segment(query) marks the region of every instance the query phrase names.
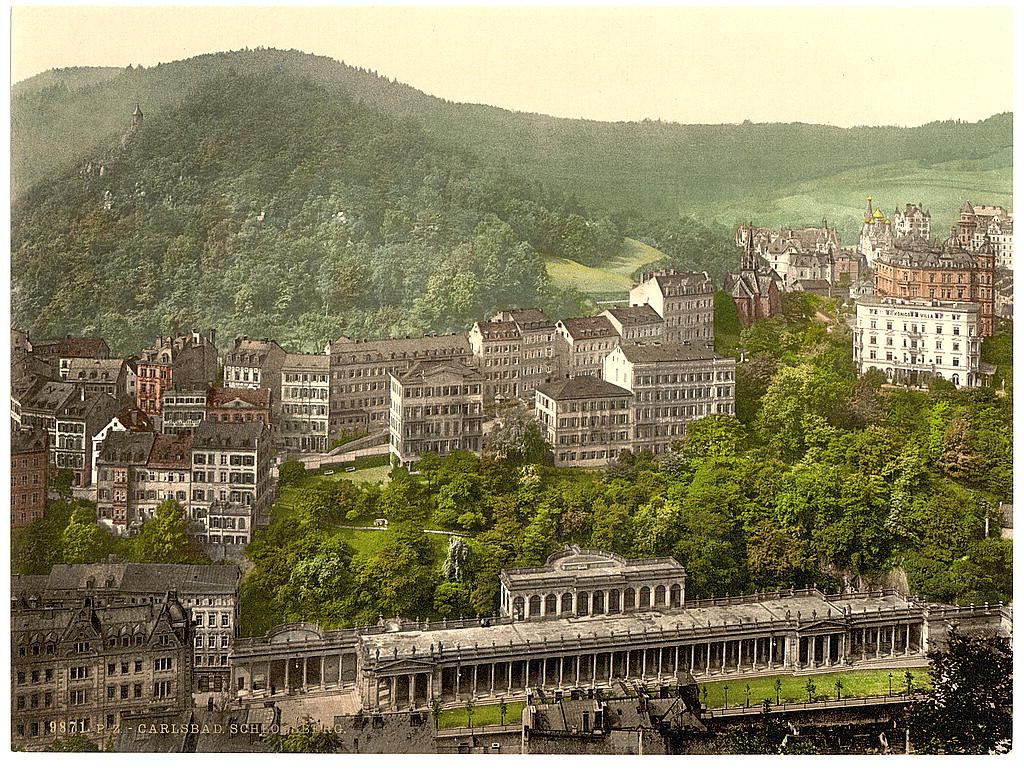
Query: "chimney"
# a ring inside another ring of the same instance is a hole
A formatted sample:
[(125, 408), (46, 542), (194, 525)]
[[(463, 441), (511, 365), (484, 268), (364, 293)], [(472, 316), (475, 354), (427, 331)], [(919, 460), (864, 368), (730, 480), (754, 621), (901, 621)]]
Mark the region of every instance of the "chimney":
[(210, 343), (214, 345), (216, 344), (216, 335), (217, 331), (216, 328), (210, 328), (208, 338)]

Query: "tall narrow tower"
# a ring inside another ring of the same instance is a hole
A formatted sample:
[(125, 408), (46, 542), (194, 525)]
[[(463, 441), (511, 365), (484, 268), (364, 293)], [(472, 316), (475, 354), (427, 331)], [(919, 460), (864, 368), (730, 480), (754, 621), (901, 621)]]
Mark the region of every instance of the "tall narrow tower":
[(132, 114), (132, 118), (131, 129), (133, 130), (137, 129), (142, 122), (143, 122), (144, 116), (138, 103), (137, 103), (136, 107)]
[(744, 248), (744, 252), (741, 264), (741, 271), (756, 271), (758, 264), (754, 239), (754, 228), (751, 221), (747, 227), (747, 239)]

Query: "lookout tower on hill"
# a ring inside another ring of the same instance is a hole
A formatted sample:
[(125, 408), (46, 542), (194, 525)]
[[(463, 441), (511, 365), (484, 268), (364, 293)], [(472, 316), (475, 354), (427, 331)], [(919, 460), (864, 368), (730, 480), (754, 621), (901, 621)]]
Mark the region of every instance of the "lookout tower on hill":
[(140, 126), (144, 119), (144, 115), (141, 109), (139, 104), (137, 103), (136, 107), (132, 114), (132, 118), (131, 129), (134, 130)]

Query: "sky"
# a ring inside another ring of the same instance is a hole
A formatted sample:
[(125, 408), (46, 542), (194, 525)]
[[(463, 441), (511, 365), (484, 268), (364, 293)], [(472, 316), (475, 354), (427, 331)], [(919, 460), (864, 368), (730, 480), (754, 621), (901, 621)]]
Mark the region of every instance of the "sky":
[(152, 65), (200, 54), (249, 47), (293, 48), (338, 59), (404, 82), (437, 97), (565, 117), (613, 121), (651, 119), (693, 123), (802, 121), (838, 125), (914, 125), (953, 118), (972, 121), (1012, 109), (1012, 29), (1010, 8), (899, 8), (865, 5), (854, 8), (467, 8), (346, 8), (208, 7), (22, 7), (13, 9), (11, 75), (13, 83), (54, 67)]

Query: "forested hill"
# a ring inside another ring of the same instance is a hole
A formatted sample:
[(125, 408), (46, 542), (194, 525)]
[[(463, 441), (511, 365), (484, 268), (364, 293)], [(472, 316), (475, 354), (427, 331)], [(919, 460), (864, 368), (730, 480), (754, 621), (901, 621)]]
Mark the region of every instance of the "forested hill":
[(1011, 205), (1012, 116), (1005, 113), (977, 123), (943, 121), (912, 128), (886, 127), (841, 128), (797, 123), (779, 124), (685, 125), (655, 121), (609, 123), (513, 112), (490, 106), (450, 103), (389, 79), (327, 58), (290, 51), (260, 49), (206, 55), (158, 66), (117, 71), (95, 67), (46, 73), (16, 85), (12, 109), (12, 129), (18, 151), (12, 162), (12, 184), (15, 195), (121, 131), (127, 112), (138, 100), (149, 115), (172, 109), (200, 80), (238, 72), (259, 78), (281, 75), (337, 89), (392, 116), (415, 117), (430, 135), (453, 147), (469, 149), (483, 163), (512, 168), (527, 177), (572, 193), (590, 206), (614, 212), (634, 208), (670, 215), (712, 216), (729, 225), (750, 216), (766, 218), (776, 227), (780, 216), (815, 223), (824, 215), (848, 232), (855, 227), (865, 194), (888, 207), (928, 199), (940, 231), (951, 222), (962, 196)]
[[(654, 122), (614, 124), (563, 119), (446, 102), (364, 70), (294, 51), (249, 50), (203, 56), (148, 68), (74, 68), (46, 73), (15, 85), (12, 100), (12, 321), (37, 335), (105, 335), (118, 352), (128, 353), (158, 334), (189, 325), (219, 328), (223, 339), (239, 333), (272, 337), (294, 349), (312, 349), (337, 336), (396, 336), (456, 330), (501, 307), (543, 305), (554, 315), (580, 313), (578, 298), (549, 291), (539, 251), (589, 264), (614, 254), (628, 236), (670, 255), (673, 266), (722, 275), (738, 263), (728, 226), (749, 219), (773, 226), (814, 224), (826, 215), (851, 240), (866, 194), (884, 202), (925, 201), (936, 217), (932, 231), (939, 234), (965, 198), (1010, 206), (1011, 117), (1004, 114), (976, 124), (945, 123), (910, 129), (848, 129), (803, 125), (684, 126)], [(146, 115), (138, 131), (127, 132), (136, 101)]]
[[(439, 146), (413, 119), (395, 119), (338, 91), (284, 74), (240, 74), (236, 71), (197, 81), (177, 105), (149, 113), (141, 125), (96, 148), (55, 179), (37, 184), (18, 197), (12, 209), (12, 322), (40, 337), (68, 334), (105, 335), (117, 352), (129, 353), (159, 333), (190, 326), (219, 328), (223, 340), (237, 334), (273, 337), (288, 348), (311, 350), (342, 334), (365, 337), (398, 336), (466, 329), (473, 320), (499, 309), (543, 304), (557, 314), (579, 310), (561, 298), (546, 298), (546, 271), (537, 249), (587, 260), (613, 253), (622, 243), (622, 230), (609, 219), (590, 218), (573, 202), (503, 171), (481, 170), (470, 153)], [(675, 228), (632, 227), (671, 235)], [(679, 223), (699, 241), (700, 227)]]

